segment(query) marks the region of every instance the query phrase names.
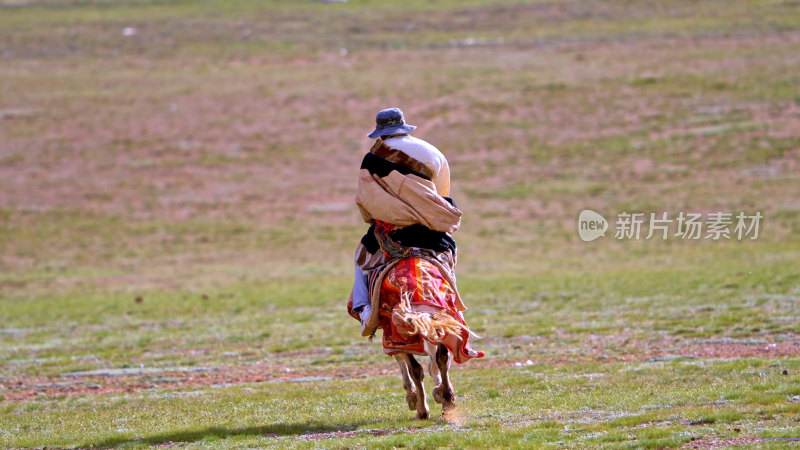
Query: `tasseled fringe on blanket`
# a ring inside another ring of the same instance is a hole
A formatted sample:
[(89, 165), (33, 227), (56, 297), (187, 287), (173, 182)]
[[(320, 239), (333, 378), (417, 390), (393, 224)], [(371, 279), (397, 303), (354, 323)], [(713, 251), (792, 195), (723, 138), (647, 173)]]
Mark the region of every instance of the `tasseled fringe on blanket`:
[(396, 315), (409, 331), (411, 335), (418, 334), (427, 339), (433, 343), (441, 343), (449, 333), (458, 336), (461, 334), (461, 330), (465, 330), (470, 335), (476, 338), (481, 338), (469, 329), (469, 327), (459, 322), (451, 316), (444, 310), (435, 315), (425, 312), (417, 312), (412, 310), (410, 301), (411, 293), (404, 293), (393, 314)]

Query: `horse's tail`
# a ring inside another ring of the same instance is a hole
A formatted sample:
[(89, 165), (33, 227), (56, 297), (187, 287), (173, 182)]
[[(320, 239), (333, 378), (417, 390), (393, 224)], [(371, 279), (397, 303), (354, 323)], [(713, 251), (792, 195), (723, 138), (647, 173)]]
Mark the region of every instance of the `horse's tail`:
[(471, 331), (467, 325), (460, 322), (450, 315), (446, 310), (442, 310), (436, 314), (432, 314), (428, 312), (416, 311), (412, 308), (410, 300), (410, 293), (404, 293), (401, 300), (393, 312), (399, 320), (408, 328), (411, 334), (418, 334), (435, 343), (441, 343), (448, 334), (459, 336), (462, 330), (464, 330), (476, 339), (480, 337)]

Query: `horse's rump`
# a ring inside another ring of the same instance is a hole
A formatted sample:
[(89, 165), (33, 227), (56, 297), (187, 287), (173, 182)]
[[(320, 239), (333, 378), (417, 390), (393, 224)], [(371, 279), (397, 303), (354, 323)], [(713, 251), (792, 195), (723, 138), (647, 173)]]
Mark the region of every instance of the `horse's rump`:
[(455, 290), (442, 275), (436, 266), (424, 258), (416, 257), (403, 258), (396, 263), (383, 279), (380, 289), (380, 326), (383, 330), (383, 345), (385, 354), (410, 353), (425, 355), (424, 341), (445, 345), (453, 355), (456, 363), (462, 363), (470, 359), (483, 357), (485, 353), (472, 350), (469, 345), (470, 331), (459, 309)]

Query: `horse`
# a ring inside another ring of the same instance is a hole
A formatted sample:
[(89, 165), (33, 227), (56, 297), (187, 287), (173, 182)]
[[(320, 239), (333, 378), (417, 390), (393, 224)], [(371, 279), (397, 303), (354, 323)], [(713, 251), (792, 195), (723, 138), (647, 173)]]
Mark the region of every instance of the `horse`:
[(434, 400), (441, 404), (445, 420), (452, 421), (456, 403), (456, 395), (449, 377), (451, 362), (462, 363), (470, 359), (483, 357), (485, 353), (472, 350), (468, 342), (470, 336), (478, 337), (470, 331), (461, 313), (465, 308), (458, 294), (453, 277), (444, 266), (430, 258), (414, 256), (397, 259), (381, 271), (376, 271), (370, 279), (373, 295), (377, 293), (377, 302), (372, 303), (379, 308), (371, 310), (372, 323), (379, 325), (372, 330), (372, 337), (377, 328), (383, 328), (383, 347), (386, 354), (394, 357), (399, 365), (409, 410), (416, 411), (416, 419), (429, 419), (430, 412), (424, 387), (424, 369), (414, 356), (426, 356), (430, 358), (428, 368), (435, 385), (432, 392)]

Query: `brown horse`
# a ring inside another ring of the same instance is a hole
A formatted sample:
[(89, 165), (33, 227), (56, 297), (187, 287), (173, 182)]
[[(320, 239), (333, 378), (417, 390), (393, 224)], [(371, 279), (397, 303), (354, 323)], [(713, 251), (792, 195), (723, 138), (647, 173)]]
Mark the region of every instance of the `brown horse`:
[(373, 280), (373, 292), (379, 295), (378, 312), (373, 311), (371, 316), (377, 318), (378, 326), (383, 329), (383, 345), (385, 354), (394, 356), (400, 367), (408, 405), (411, 410), (416, 410), (417, 419), (429, 419), (429, 409), (423, 384), (424, 372), (422, 365), (416, 360), (415, 355), (430, 357), (429, 372), (434, 381), (433, 399), (442, 405), (445, 419), (450, 420), (455, 407), (456, 396), (448, 375), (452, 360), (460, 364), (472, 358), (484, 356), (483, 352), (476, 352), (469, 347), (468, 338), (475, 335), (469, 329), (461, 313), (465, 308), (450, 277), (443, 276), (444, 267), (426, 257), (408, 257), (399, 260)]

